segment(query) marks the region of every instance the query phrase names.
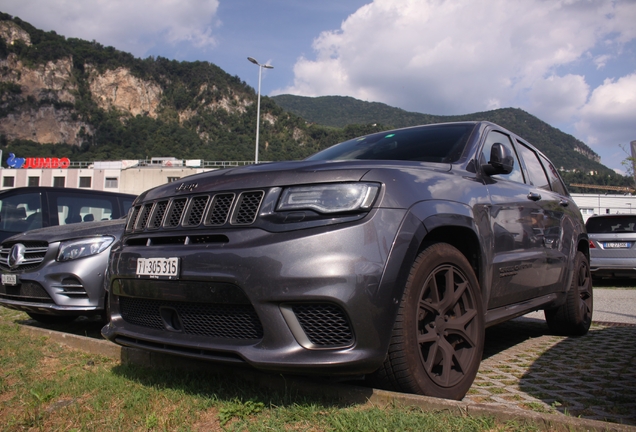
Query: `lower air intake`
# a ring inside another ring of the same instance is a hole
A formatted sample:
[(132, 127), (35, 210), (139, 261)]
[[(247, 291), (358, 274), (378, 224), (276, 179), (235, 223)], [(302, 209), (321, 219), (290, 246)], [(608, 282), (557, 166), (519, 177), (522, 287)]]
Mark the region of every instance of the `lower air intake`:
[(338, 306), (330, 304), (298, 304), (292, 306), (292, 310), (301, 326), (308, 338), (314, 345), (324, 347), (333, 347), (348, 346), (353, 343), (353, 335), (349, 321), (345, 313)]
[(176, 302), (125, 297), (121, 296), (119, 301), (122, 318), (127, 322), (135, 325), (162, 330), (166, 328), (161, 313), (161, 308), (169, 308), (176, 311), (182, 325), (182, 331), (186, 334), (221, 338), (247, 340), (261, 339), (263, 335), (262, 325), (252, 305), (234, 304), (219, 304), (184, 302)]

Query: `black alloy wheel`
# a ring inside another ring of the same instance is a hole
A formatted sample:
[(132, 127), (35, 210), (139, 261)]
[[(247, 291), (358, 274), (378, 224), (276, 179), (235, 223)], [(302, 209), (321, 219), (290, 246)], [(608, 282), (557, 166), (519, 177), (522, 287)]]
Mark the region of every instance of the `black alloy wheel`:
[(556, 334), (574, 336), (581, 336), (587, 334), (591, 325), (593, 310), (593, 287), (588, 258), (580, 251), (576, 253), (574, 261), (574, 272), (570, 286), (566, 296), (566, 300), (564, 304), (558, 307), (545, 310), (545, 315), (546, 321), (550, 329)]
[(394, 328), (387, 358), (383, 367), (376, 373), (377, 377), (396, 390), (443, 398), (460, 400), (464, 397), (474, 380), (482, 357), (484, 341), (484, 320), (481, 296), (476, 277), (466, 258), (453, 246), (443, 243), (435, 243), (421, 252), (412, 267)]

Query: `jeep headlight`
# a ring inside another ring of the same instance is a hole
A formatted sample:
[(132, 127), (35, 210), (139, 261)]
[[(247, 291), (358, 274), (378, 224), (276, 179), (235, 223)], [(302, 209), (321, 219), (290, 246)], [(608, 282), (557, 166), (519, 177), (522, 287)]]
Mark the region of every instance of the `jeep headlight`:
[(345, 212), (370, 209), (380, 189), (380, 185), (375, 183), (340, 183), (313, 185), (295, 186), (284, 189), (278, 205), (277, 210), (284, 211), (306, 209), (310, 209), (322, 213), (332, 213)]
[(61, 243), (58, 250), (57, 261), (63, 262), (93, 255), (100, 253), (107, 249), (114, 242), (114, 237), (108, 236), (97, 237), (67, 241)]

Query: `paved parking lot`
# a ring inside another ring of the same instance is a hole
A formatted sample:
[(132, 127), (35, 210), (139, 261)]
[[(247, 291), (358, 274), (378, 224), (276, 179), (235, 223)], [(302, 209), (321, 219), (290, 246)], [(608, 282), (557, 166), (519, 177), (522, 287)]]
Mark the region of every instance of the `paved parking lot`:
[(610, 326), (594, 324), (588, 335), (576, 339), (551, 335), (543, 319), (521, 318), (489, 329), (487, 333), (487, 345), (477, 378), (464, 401), (549, 413), (561, 413), (571, 416), (631, 425), (636, 425), (636, 329), (636, 325), (627, 324)]
[(465, 400), (535, 411), (553, 413), (558, 412), (572, 416), (632, 425), (636, 425), (636, 289), (629, 289), (633, 281), (620, 281), (618, 289), (603, 287), (613, 282), (596, 282), (595, 287), (593, 325), (588, 335), (578, 338), (569, 338), (551, 335), (545, 323), (542, 311), (533, 313), (488, 330), (485, 353), (477, 378)]

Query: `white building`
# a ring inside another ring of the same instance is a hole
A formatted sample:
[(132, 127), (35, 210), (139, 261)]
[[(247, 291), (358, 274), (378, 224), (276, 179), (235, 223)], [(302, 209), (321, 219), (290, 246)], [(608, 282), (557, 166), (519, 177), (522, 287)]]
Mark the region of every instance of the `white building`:
[(149, 160), (133, 160), (94, 162), (72, 162), (65, 158), (25, 158), (20, 161), (20, 165), (15, 168), (6, 168), (0, 167), (0, 190), (17, 187), (32, 186), (47, 186), (81, 188), (136, 194), (162, 184), (173, 182), (190, 175), (226, 167), (249, 165), (253, 161), (233, 161), (229, 162), (192, 160), (183, 160), (172, 158), (153, 158)]
[(580, 209), (585, 220), (592, 215), (625, 213), (629, 214), (633, 212), (636, 214), (636, 196), (629, 194), (607, 194), (603, 193), (595, 194), (583, 194), (573, 193), (572, 197)]

